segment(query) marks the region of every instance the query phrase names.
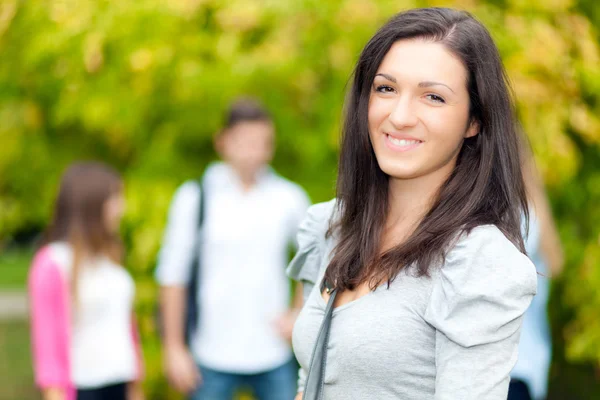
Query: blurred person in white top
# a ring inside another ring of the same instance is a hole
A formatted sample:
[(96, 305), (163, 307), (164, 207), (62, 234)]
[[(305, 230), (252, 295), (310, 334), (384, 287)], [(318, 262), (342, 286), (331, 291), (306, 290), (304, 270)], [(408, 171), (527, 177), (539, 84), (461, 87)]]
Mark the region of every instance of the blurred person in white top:
[[(175, 193), (171, 206), (156, 274), (161, 290), (161, 312), (164, 329), (164, 365), (167, 378), (176, 389), (196, 399), (224, 400), (232, 398), (238, 387), (252, 387), (255, 396), (262, 400), (293, 398), (295, 394), (296, 369), (289, 343), (296, 310), (301, 303), (301, 296), (295, 296), (290, 307), (289, 284), (285, 271), (290, 246), (294, 241), (297, 228), (309, 205), (309, 200), (302, 188), (278, 175), (269, 167), (274, 151), (274, 125), (267, 111), (253, 99), (240, 99), (232, 104), (226, 116), (225, 127), (216, 137), (215, 147), (223, 161), (209, 165), (202, 179), (204, 219), (200, 232), (200, 243), (196, 242), (201, 186), (195, 181), (185, 182)], [(197, 296), (198, 326), (190, 339), (189, 348), (185, 342), (185, 318), (187, 287), (191, 274), (191, 263), (195, 252), (199, 252), (199, 280)]]

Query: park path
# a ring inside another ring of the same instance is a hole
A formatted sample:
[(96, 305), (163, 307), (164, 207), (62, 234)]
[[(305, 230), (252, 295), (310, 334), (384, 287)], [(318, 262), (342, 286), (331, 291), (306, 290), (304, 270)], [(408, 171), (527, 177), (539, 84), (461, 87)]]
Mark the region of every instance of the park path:
[(23, 319), (27, 318), (28, 314), (28, 305), (27, 294), (24, 290), (8, 289), (0, 289), (0, 320)]

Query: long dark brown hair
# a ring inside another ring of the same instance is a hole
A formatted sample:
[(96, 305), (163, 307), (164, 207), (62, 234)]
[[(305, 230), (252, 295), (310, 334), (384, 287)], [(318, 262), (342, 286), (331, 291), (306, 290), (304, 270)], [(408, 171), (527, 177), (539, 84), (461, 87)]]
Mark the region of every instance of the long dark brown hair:
[[(509, 84), (497, 48), (485, 27), (468, 13), (445, 8), (426, 8), (407, 11), (397, 15), (381, 28), (367, 44), (359, 58), (346, 104), (337, 183), (337, 217), (332, 223), (329, 233), (335, 233), (338, 241), (324, 278), (339, 290), (351, 289), (368, 280), (371, 290), (384, 281), (391, 283), (404, 267), (414, 269), (419, 276), (428, 275), (433, 266), (440, 265), (456, 237), (460, 234), (480, 225), (494, 224), (524, 253), (524, 245), (520, 230), (522, 213), (527, 217), (527, 203), (520, 163), (520, 143)], [(408, 239), (382, 254), (380, 244), (389, 208), (388, 177), (380, 168), (369, 139), (368, 110), (371, 86), (381, 62), (393, 44), (399, 40), (418, 38), (442, 44), (462, 61), (468, 73), (467, 87), (470, 99), (470, 120), (479, 123), (480, 131), (476, 136), (464, 140), (455, 169), (439, 189), (434, 204)]]
[(77, 292), (77, 282), (79, 274), (79, 265), (84, 258), (105, 255), (117, 263), (121, 261), (123, 251), (120, 239), (116, 232), (111, 232), (106, 225), (105, 216), (105, 203), (113, 195), (123, 190), (122, 180), (118, 173), (111, 168), (103, 164), (94, 162), (73, 163), (62, 176), (59, 193), (56, 201), (53, 216), (44, 236), (44, 244), (59, 241), (69, 242), (73, 250), (73, 261), (71, 277), (71, 286), (75, 300)]

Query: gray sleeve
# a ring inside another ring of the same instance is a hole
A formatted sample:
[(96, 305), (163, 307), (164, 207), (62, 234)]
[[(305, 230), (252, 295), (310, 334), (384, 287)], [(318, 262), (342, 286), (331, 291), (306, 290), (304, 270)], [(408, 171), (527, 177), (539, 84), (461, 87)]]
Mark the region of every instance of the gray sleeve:
[(325, 237), (329, 224), (329, 220), (332, 214), (335, 203), (335, 199), (325, 203), (320, 203), (312, 206), (308, 209), (307, 215), (300, 225), (297, 236), (298, 250), (287, 269), (287, 273), (289, 277), (297, 281), (302, 282), (303, 286), (304, 300), (308, 297), (318, 278), (319, 272), (322, 262), (326, 239)]
[(307, 211), (311, 205), (310, 199), (306, 193), (301, 187), (297, 186), (293, 192), (292, 198), (290, 202), (291, 207), (290, 218), (290, 229), (289, 234), (290, 240), (294, 245), (296, 250), (298, 250), (299, 246), (297, 239), (299, 229), (300, 225), (307, 215)]
[(444, 265), (436, 276), (425, 316), (426, 321), (436, 329), (436, 373), (435, 400), (503, 400), (507, 398), (510, 371), (516, 363), (521, 324), (525, 312), (535, 294), (537, 281), (535, 268), (526, 256), (520, 253), (494, 226), (477, 227), (465, 238), (461, 239), (448, 254)]
[[(297, 233), (298, 251), (290, 263), (287, 269), (287, 273), (289, 277), (303, 283), (303, 296), (305, 301), (317, 282), (323, 260), (326, 244), (326, 235), (329, 225), (329, 221), (333, 213), (335, 206), (335, 199), (328, 202), (316, 204), (308, 208), (306, 216), (300, 225)], [(298, 392), (303, 392), (305, 385), (307, 374), (306, 370), (300, 367), (298, 378)]]
[(305, 384), (306, 386), (307, 373), (305, 369), (301, 367), (300, 367), (298, 376), (297, 387), (297, 392), (299, 393), (304, 392)]
[(167, 225), (164, 233), (155, 274), (156, 281), (162, 286), (179, 286), (184, 285), (188, 282), (190, 275), (190, 266), (197, 235), (197, 216), (199, 208), (200, 194), (200, 188), (196, 182), (191, 181), (183, 184), (174, 195), (169, 211)]

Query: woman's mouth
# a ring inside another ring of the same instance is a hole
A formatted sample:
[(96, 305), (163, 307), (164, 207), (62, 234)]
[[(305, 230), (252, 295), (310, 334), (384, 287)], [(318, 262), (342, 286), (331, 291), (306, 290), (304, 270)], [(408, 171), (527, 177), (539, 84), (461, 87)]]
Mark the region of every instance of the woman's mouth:
[(397, 138), (392, 136), (388, 134), (385, 134), (386, 138), (385, 139), (386, 144), (391, 150), (396, 151), (408, 151), (413, 149), (419, 146), (423, 142), (419, 140), (410, 138), (402, 139)]

